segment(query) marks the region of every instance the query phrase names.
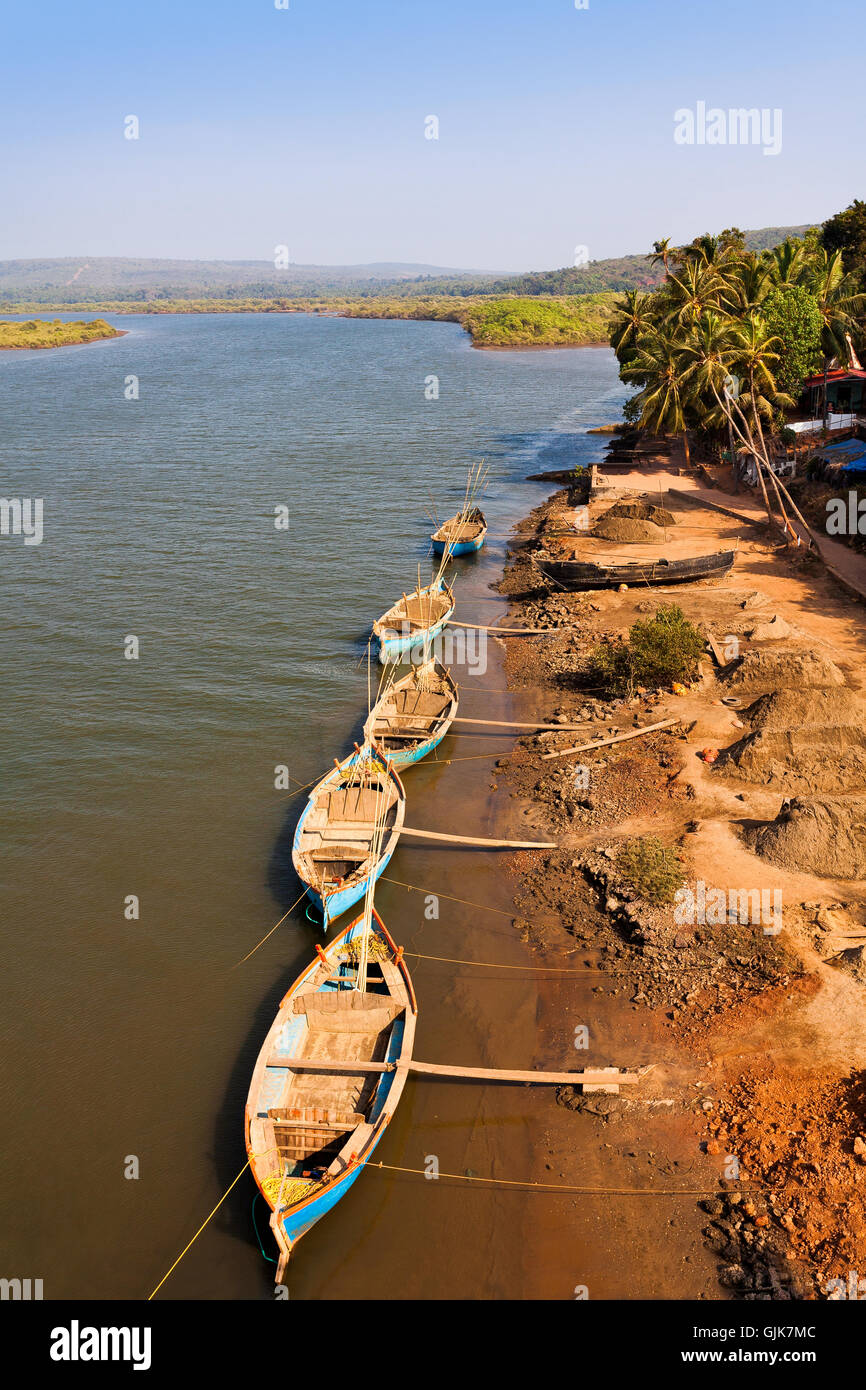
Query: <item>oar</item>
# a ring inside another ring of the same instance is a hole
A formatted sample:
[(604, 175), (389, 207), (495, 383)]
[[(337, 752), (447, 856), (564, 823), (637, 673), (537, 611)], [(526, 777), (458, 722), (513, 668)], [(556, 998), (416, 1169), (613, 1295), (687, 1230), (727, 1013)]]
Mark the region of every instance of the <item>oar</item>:
[(470, 837), (441, 833), (409, 828), (404, 825), (402, 829), (402, 834), (442, 842), (493, 848), (536, 849), (555, 849), (559, 847), (556, 842), (531, 842)]

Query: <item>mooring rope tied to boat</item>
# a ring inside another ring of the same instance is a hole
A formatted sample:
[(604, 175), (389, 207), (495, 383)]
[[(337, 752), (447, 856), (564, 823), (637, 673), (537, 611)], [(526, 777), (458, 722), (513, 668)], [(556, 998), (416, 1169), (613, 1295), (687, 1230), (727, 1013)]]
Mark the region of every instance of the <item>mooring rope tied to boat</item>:
[(489, 968), (528, 971), (540, 971), (548, 973), (581, 974), (588, 974), (599, 975), (599, 970), (595, 967), (567, 968), (563, 967), (520, 965), (510, 965), (502, 963), (459, 959), (429, 955), (406, 949), (403, 954), (426, 960)]
[(269, 938), (302, 902), (306, 896), (306, 889), (279, 920), (257, 944), (252, 950), (232, 967), (232, 971), (248, 960)]
[(147, 1302), (152, 1300), (205, 1228), (240, 1179), (250, 1166), (251, 1156), (250, 1156), (195, 1234), (148, 1297)]
[[(519, 1187), (523, 1189), (549, 1191), (569, 1192), (586, 1195), (614, 1196), (618, 1195), (659, 1196), (716, 1197), (724, 1195), (722, 1189), (705, 1187), (693, 1189), (631, 1188), (596, 1188), (580, 1187), (568, 1184), (555, 1184), (523, 1180), (510, 1180), (465, 1174), (439, 1173), (434, 1180), (427, 1169), (412, 1168), (371, 1161), (365, 1166), (375, 1170), (400, 1172), (424, 1177), (429, 1181), (445, 1179), (499, 1186)], [(735, 1190), (752, 1195), (758, 1195), (770, 1189), (740, 1186)]]

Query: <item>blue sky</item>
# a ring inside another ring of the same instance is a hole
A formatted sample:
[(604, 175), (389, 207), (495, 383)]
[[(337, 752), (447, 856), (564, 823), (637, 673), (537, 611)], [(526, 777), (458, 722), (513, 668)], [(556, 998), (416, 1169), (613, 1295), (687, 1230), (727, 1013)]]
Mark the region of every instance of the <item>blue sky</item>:
[[(295, 0), (283, 11), (268, 0), (166, 0), (25, 4), (18, 0), (4, 10), (4, 77), (0, 90), (0, 164), (3, 187), (0, 258), (111, 255), (269, 260), (282, 243), (297, 263), (354, 263), (399, 260), (500, 271), (570, 265), (577, 245), (596, 258), (646, 249), (657, 236), (685, 240), (702, 231), (823, 219), (866, 192), (862, 82), (864, 34), (862, 0), (727, 0), (721, 7), (698, 0), (590, 0), (586, 10), (567, 0)], [(674, 111), (706, 106), (782, 109), (782, 149), (775, 157), (752, 145), (676, 145)], [(129, 114), (140, 118), (140, 139), (125, 140), (122, 125)], [(439, 140), (424, 139), (425, 117), (439, 119)]]

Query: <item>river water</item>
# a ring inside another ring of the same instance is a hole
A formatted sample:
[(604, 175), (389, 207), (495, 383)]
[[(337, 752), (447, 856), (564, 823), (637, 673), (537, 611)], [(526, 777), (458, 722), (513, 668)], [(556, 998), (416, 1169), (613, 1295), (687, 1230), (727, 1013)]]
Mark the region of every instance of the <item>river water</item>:
[[(2, 937), (2, 1275), (43, 1279), (46, 1298), (146, 1298), (243, 1165), (243, 1107), (253, 1061), (282, 993), (311, 953), (319, 931), (299, 910), (244, 964), (234, 968), (298, 896), (288, 850), (303, 798), (274, 786), (281, 764), (299, 786), (350, 748), (366, 708), (365, 641), (372, 620), (429, 568), (427, 509), (456, 510), (469, 464), (487, 458), (489, 543), (478, 558), (455, 565), (458, 618), (490, 624), (507, 611), (490, 587), (500, 576), (510, 527), (550, 490), (525, 474), (599, 459), (601, 443), (585, 429), (619, 418), (624, 395), (608, 350), (479, 353), (456, 325), (274, 315), (122, 316), (123, 339), (57, 351), (0, 353), (1, 494), (44, 499), (43, 542), (0, 537), (3, 649), (0, 754)], [(525, 1194), (384, 1170), (368, 1173), (296, 1249), (289, 1280), (292, 1298), (531, 1298), (540, 1285), (524, 1257)], [(425, 917), (425, 896), (387, 881), (376, 902), (397, 941), (423, 954), (516, 965), (529, 959), (510, 924), (511, 885), (496, 854), (412, 846), (403, 840), (388, 876), (439, 895), (439, 919)], [(444, 1173), (527, 1178), (538, 1102), (526, 1089), (412, 1080), (377, 1157), (396, 1168), (421, 1169), (433, 1154)], [(538, 1046), (535, 987), (521, 973), (410, 959), (421, 1008), (416, 1053), (424, 1061), (531, 1067)], [(508, 812), (491, 789), (492, 764), (511, 739), (483, 732), (450, 737), (436, 761), (407, 772), (408, 824), (483, 836)], [(255, 1242), (252, 1179), (246, 1174), (160, 1292), (159, 1297), (269, 1299), (273, 1272)], [(496, 643), (488, 643), (485, 669), (459, 671), (462, 713), (496, 720), (512, 712)], [(255, 1209), (267, 1256), (273, 1255), (262, 1201)], [(274, 526), (277, 507), (288, 508), (288, 531)]]

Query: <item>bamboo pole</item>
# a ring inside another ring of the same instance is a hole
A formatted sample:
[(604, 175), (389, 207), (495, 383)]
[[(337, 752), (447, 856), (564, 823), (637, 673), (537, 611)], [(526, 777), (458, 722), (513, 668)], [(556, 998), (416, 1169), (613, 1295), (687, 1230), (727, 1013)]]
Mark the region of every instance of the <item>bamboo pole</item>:
[(490, 632), (496, 635), (556, 635), (567, 629), (561, 628), (506, 628), (462, 622), (450, 618), (447, 625), (470, 629)]
[(492, 848), (535, 849), (555, 849), (559, 847), (556, 842), (532, 842), (494, 839), (462, 836), (409, 828), (404, 825), (401, 834), (446, 843), (453, 843)]
[(581, 728), (590, 727), (588, 722), (561, 724), (528, 722), (524, 723), (516, 721), (498, 721), (472, 718), (465, 716), (455, 717), (452, 723), (469, 723), (494, 727), (536, 730), (554, 730), (569, 731)]
[(597, 741), (541, 755), (544, 760), (562, 757), (572, 753), (582, 752), (615, 744), (632, 739), (650, 732), (666, 728), (681, 722), (679, 717), (674, 717), (612, 737)]
[(621, 1071), (615, 1068), (600, 1068), (568, 1072), (498, 1069), (426, 1063), (413, 1060), (402, 1062), (339, 1061), (301, 1056), (286, 1056), (276, 1053), (268, 1057), (267, 1067), (349, 1074), (367, 1073), (378, 1074), (399, 1071), (405, 1071), (423, 1075), (473, 1080), (563, 1085), (567, 1084), (615, 1087), (622, 1084), (636, 1084), (642, 1079), (639, 1073)]

